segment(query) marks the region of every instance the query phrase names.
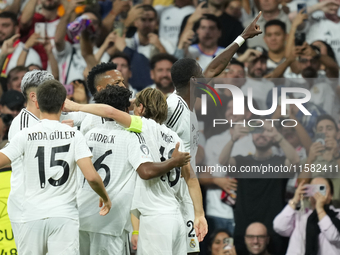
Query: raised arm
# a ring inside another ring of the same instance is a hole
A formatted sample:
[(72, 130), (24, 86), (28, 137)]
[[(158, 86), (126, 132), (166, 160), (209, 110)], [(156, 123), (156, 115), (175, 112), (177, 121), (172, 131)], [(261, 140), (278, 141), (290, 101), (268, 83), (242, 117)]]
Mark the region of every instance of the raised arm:
[(207, 78), (212, 78), (218, 76), (221, 72), (225, 70), (226, 66), (227, 66), (234, 55), (237, 51), (247, 39), (252, 38), (262, 33), (260, 27), (256, 24), (261, 15), (261, 11), (256, 18), (246, 27), (241, 35), (221, 53), (212, 60), (204, 72), (204, 76)]
[[(101, 198), (99, 206), (101, 207), (100, 214), (100, 215), (104, 215), (108, 214), (111, 208), (111, 201), (104, 186), (103, 182), (97, 171), (95, 169), (90, 158), (88, 157), (86, 158), (78, 159), (77, 164), (91, 187), (100, 197)], [(102, 206), (104, 202), (104, 206), (102, 207)]]
[(102, 27), (104, 35), (104, 36), (108, 35), (113, 29), (114, 23), (116, 18), (121, 12), (126, 11), (128, 10), (129, 6), (129, 1), (120, 0), (116, 0), (112, 2), (112, 8), (108, 15), (103, 19), (102, 23)]
[(29, 0), (29, 1), (24, 8), (22, 14), (20, 18), (20, 23), (19, 25), (21, 30), (25, 30), (26, 29), (31, 25), (33, 16), (34, 16), (36, 6), (38, 2), (38, 0)]
[(3, 11), (6, 11), (14, 13), (18, 15), (20, 11), (21, 5), (21, 0), (14, 0), (12, 4), (8, 6), (5, 7)]
[(71, 21), (71, 17), (75, 9), (78, 5), (78, 3), (80, 3), (84, 1), (82, 0), (69, 0), (71, 1), (64, 0), (63, 3), (65, 9), (65, 13), (64, 14), (61, 18), (59, 23), (58, 23), (55, 35), (55, 46), (57, 51), (60, 52), (64, 50), (65, 48), (65, 38), (67, 30), (67, 26), (70, 21)]
[(65, 101), (65, 105), (63, 111), (67, 112), (78, 111), (84, 112), (96, 115), (104, 118), (108, 118), (113, 119), (118, 123), (123, 126), (127, 128), (130, 127), (131, 123), (131, 117), (132, 116), (127, 113), (105, 104), (79, 104), (67, 99)]
[(150, 162), (142, 163), (137, 169), (137, 171), (139, 175), (142, 179), (147, 180), (157, 177), (159, 177), (165, 174), (171, 170), (177, 167), (181, 167), (185, 165), (190, 162), (190, 157), (189, 153), (184, 152), (180, 152), (178, 151), (180, 143), (177, 143), (175, 149), (172, 154), (171, 158), (162, 162)]
[(7, 56), (15, 51), (16, 47), (13, 47), (14, 42), (20, 38), (20, 34), (15, 34), (15, 35), (8, 39), (4, 41), (1, 48), (0, 59), (0, 63), (1, 71), (3, 67), (6, 60)]
[(59, 80), (59, 71), (58, 62), (56, 60), (52, 51), (53, 47), (51, 44), (50, 39), (47, 38), (44, 44), (44, 48), (48, 57), (48, 61), (50, 65), (52, 74), (56, 80)]
[(26, 42), (22, 51), (21, 52), (17, 61), (17, 66), (25, 66), (26, 60), (28, 55), (29, 49), (33, 47), (39, 43), (40, 43), (39, 39), (39, 34), (37, 34), (33, 33)]
[(203, 240), (207, 233), (208, 229), (207, 220), (206, 222), (203, 206), (202, 192), (200, 187), (199, 182), (189, 162), (188, 164), (182, 167), (182, 171), (181, 172), (188, 186), (188, 188), (191, 198), (193, 202), (195, 215), (195, 220), (194, 225), (197, 237), (199, 242), (203, 241)]

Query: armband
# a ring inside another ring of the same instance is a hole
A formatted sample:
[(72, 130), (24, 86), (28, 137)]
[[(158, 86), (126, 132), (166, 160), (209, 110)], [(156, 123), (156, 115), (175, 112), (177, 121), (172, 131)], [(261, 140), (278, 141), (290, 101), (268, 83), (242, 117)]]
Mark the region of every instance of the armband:
[(142, 131), (142, 121), (141, 117), (133, 115), (131, 117), (131, 122), (130, 127), (125, 129), (125, 130), (134, 132), (139, 133), (143, 132)]

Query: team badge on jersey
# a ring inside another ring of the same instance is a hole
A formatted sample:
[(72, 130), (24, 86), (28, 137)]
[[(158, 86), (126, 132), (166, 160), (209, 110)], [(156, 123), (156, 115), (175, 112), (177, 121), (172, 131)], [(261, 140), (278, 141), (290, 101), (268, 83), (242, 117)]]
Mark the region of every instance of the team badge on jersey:
[(190, 244), (190, 248), (195, 248), (196, 246), (196, 244), (195, 239), (191, 239)]
[(149, 155), (149, 150), (147, 146), (143, 144), (140, 146), (141, 151), (146, 155)]

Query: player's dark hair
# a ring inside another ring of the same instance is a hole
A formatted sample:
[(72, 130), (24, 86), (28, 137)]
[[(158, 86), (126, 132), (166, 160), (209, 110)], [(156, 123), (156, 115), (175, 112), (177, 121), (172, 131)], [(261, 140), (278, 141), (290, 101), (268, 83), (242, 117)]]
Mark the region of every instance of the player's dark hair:
[(12, 20), (14, 26), (17, 26), (18, 25), (18, 21), (17, 16), (15, 13), (7, 11), (3, 12), (0, 13), (0, 18), (7, 18), (11, 19), (11, 22)]
[(271, 26), (278, 26), (282, 29), (285, 34), (286, 34), (286, 24), (280, 20), (275, 19), (273, 20), (268, 21), (265, 25), (265, 32), (266, 34), (266, 29)]
[(157, 123), (162, 124), (167, 118), (168, 107), (165, 95), (159, 90), (150, 88), (146, 88), (136, 94), (135, 105), (138, 106), (141, 104), (144, 106), (145, 110), (143, 117), (148, 118), (155, 120)]
[(165, 53), (160, 53), (155, 55), (151, 58), (150, 63), (150, 68), (153, 69), (154, 69), (157, 63), (164, 60), (167, 60), (173, 64), (177, 61), (177, 58), (176, 58), (172, 55)]
[(126, 60), (128, 64), (129, 69), (130, 68), (131, 62), (130, 57), (126, 54), (122, 52), (118, 52), (116, 53), (111, 57), (109, 62), (114, 62), (112, 61), (116, 58), (122, 58)]
[(196, 23), (196, 27), (195, 27), (194, 31), (196, 31), (196, 29), (200, 27), (202, 19), (203, 20), (208, 20), (213, 21), (216, 25), (219, 31), (222, 28), (220, 20), (214, 15), (212, 14), (204, 14), (200, 20)]
[(327, 114), (323, 114), (325, 115), (319, 115), (317, 118), (315, 127), (317, 127), (320, 122), (324, 120), (328, 120), (332, 122), (334, 125), (337, 132), (339, 131), (339, 127), (337, 126), (336, 122), (333, 117)]
[(104, 73), (108, 71), (115, 70), (117, 67), (117, 65), (111, 62), (106, 63), (102, 62), (104, 63), (99, 64), (92, 68), (92, 69), (89, 73), (87, 79), (87, 85), (88, 89), (91, 93), (93, 96), (97, 91), (97, 83)]
[(188, 86), (190, 86), (190, 81), (191, 77), (196, 76), (197, 76), (199, 71), (199, 67), (196, 61), (196, 60), (189, 58), (184, 58), (179, 60), (174, 63), (171, 69), (171, 76), (175, 87), (177, 91), (182, 89)]
[(130, 105), (130, 101), (129, 100), (132, 94), (132, 92), (128, 89), (124, 87), (107, 85), (106, 88), (98, 92), (94, 95), (94, 100), (96, 103), (100, 103), (109, 105), (119, 110), (126, 112), (128, 109)]
[(39, 85), (36, 91), (38, 104), (41, 112), (52, 113), (59, 113), (66, 98), (67, 93), (65, 88), (59, 81), (55, 80), (48, 80)]

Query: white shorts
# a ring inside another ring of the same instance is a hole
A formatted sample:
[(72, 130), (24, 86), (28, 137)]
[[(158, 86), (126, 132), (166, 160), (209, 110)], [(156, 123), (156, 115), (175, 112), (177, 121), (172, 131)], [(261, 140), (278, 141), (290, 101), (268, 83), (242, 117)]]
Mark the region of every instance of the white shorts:
[(166, 215), (144, 216), (140, 216), (140, 221), (139, 234), (137, 246), (137, 255), (185, 255), (187, 254), (185, 242), (185, 229), (183, 225), (183, 220), (179, 212), (176, 214)]
[(187, 203), (184, 202), (180, 203), (180, 208), (184, 222), (186, 231), (186, 239), (187, 253), (193, 253), (200, 252), (199, 244), (194, 227), (194, 221), (195, 217), (193, 204), (191, 203)]
[(129, 249), (128, 232), (124, 230), (123, 234), (121, 236), (117, 236), (109, 235), (98, 233), (83, 231), (79, 231), (80, 255), (129, 255), (130, 253)]
[(18, 243), (19, 238), (20, 240), (21, 230), (22, 228), (24, 223), (21, 223), (11, 222), (11, 225), (14, 237), (15, 243), (18, 251), (19, 244)]
[(79, 255), (79, 221), (66, 218), (47, 218), (45, 219), (27, 222), (22, 224), (21, 232), (17, 241), (19, 246), (18, 249), (19, 253), (24, 255), (29, 254), (45, 255), (47, 253), (50, 255)]

